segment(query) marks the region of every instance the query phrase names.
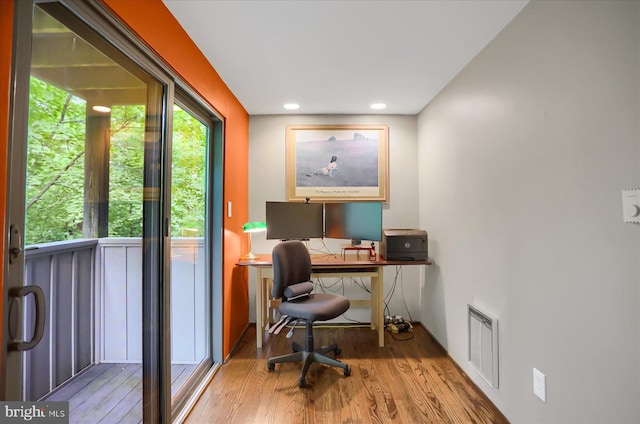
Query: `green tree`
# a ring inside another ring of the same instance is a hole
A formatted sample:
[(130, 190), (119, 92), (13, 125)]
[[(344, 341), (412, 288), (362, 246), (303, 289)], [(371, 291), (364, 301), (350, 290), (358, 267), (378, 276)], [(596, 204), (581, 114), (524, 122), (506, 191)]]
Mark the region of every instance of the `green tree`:
[(143, 176), (144, 163), (145, 109), (144, 105), (113, 106), (111, 117), (111, 141), (109, 171), (109, 237), (142, 237)]
[(31, 78), (30, 87), (30, 105), (27, 165), (26, 214), (26, 235), (25, 240), (27, 244), (39, 243), (80, 237), (82, 233), (84, 161), (85, 105), (84, 101), (35, 78)]
[(177, 107), (174, 107), (172, 150), (172, 170), (171, 233), (172, 237), (187, 236), (196, 236), (203, 237), (205, 228), (205, 207), (207, 127), (187, 112)]
[[(85, 101), (32, 76), (30, 84), (29, 127), (27, 162), (26, 219), (26, 244), (33, 244), (78, 238), (82, 237), (84, 198), (86, 111)], [(109, 237), (140, 237), (142, 233), (143, 177), (144, 162), (145, 105), (112, 106), (111, 116), (109, 172)], [(172, 206), (171, 233), (173, 237), (204, 235), (207, 128), (190, 114), (177, 107), (174, 107), (172, 161)]]

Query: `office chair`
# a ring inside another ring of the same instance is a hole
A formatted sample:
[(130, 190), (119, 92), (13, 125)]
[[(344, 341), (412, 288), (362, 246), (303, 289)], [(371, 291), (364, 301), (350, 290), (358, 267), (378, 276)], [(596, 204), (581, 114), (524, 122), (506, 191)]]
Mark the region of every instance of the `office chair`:
[(306, 383), (305, 379), (310, 366), (314, 362), (342, 368), (344, 376), (349, 376), (351, 372), (350, 366), (324, 354), (330, 351), (340, 355), (341, 349), (335, 344), (314, 349), (313, 327), (314, 321), (324, 321), (338, 317), (349, 309), (350, 303), (346, 297), (337, 294), (313, 293), (313, 284), (310, 280), (311, 272), (311, 260), (306, 247), (301, 241), (282, 241), (272, 250), (273, 272), (273, 279), (272, 296), (276, 299), (282, 299), (279, 309), (281, 314), (306, 323), (305, 347), (293, 342), (293, 353), (268, 359), (268, 370), (275, 370), (275, 363), (302, 362), (303, 366), (299, 378), (299, 387), (305, 387)]

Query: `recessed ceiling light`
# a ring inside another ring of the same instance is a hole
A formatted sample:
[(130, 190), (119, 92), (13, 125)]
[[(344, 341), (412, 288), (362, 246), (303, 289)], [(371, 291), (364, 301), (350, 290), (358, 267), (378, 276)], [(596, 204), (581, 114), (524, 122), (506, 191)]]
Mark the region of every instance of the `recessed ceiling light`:
[(94, 110), (94, 111), (106, 113), (111, 112), (111, 108), (110, 108), (106, 106), (96, 105), (91, 108)]
[(293, 103), (288, 103), (284, 105), (284, 108), (288, 110), (296, 110), (300, 108), (299, 104)]
[(370, 105), (370, 108), (375, 109), (377, 110), (386, 108), (386, 104), (382, 103), (375, 103)]

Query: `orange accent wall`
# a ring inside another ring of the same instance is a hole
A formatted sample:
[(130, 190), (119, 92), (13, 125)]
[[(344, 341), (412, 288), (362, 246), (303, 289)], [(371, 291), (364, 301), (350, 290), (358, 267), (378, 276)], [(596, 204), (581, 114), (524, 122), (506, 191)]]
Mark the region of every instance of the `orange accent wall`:
[[(159, 0), (132, 1), (128, 0), (100, 0), (168, 64), (224, 118), (224, 179), (223, 288), (224, 292), (223, 331), (223, 347), (224, 357), (228, 356), (232, 347), (236, 344), (248, 324), (248, 293), (244, 273), (236, 269), (235, 264), (242, 253), (242, 241), (246, 235), (242, 233), (241, 228), (248, 218), (248, 136), (249, 116), (247, 112), (163, 3)], [(227, 202), (232, 202), (233, 216), (229, 218), (226, 212)]]
[[(12, 44), (13, 20), (13, 0), (0, 0), (0, 110), (0, 171), (0, 192), (5, 193), (5, 195), (0, 197), (0, 229), (2, 236), (0, 238), (0, 257), (3, 258), (0, 262), (0, 293), (4, 293), (3, 289), (4, 273), (3, 273), (5, 242), (5, 237), (6, 184), (7, 155), (8, 143), (9, 94), (11, 85), (11, 66)], [(0, 317), (2, 317), (2, 302), (0, 299)], [(2, 340), (2, 330), (3, 326), (0, 325), (0, 340)], [(0, 349), (0, 361), (2, 361), (1, 353)]]

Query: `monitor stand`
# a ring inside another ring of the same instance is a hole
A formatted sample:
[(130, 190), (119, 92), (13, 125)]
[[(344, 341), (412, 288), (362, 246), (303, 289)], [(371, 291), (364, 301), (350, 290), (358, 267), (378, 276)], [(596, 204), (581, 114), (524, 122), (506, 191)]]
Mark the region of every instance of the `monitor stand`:
[(367, 251), (367, 258), (362, 260), (375, 261), (376, 259), (376, 254), (375, 245), (372, 241), (370, 246), (364, 246), (361, 244), (355, 245), (352, 240), (352, 244), (342, 247), (342, 252), (343, 260), (346, 260), (346, 256), (347, 252), (352, 251), (356, 251), (356, 259), (360, 261), (360, 251)]

